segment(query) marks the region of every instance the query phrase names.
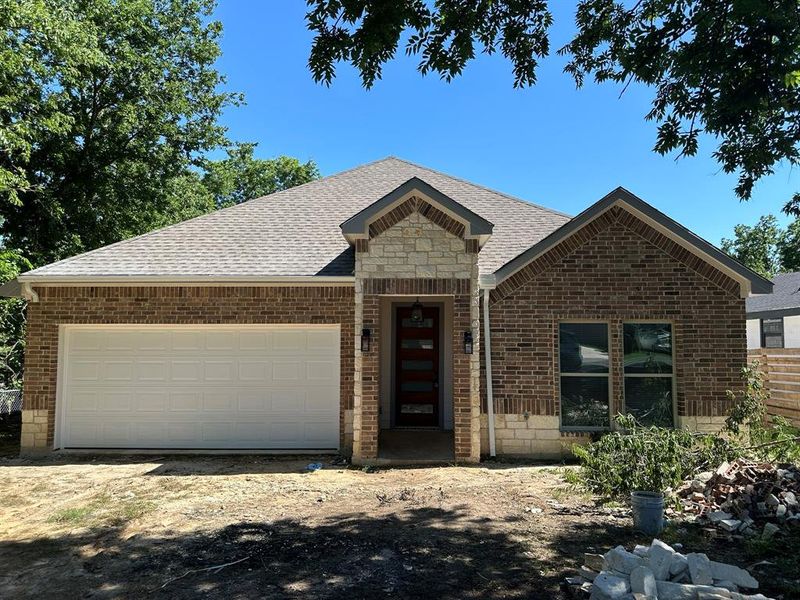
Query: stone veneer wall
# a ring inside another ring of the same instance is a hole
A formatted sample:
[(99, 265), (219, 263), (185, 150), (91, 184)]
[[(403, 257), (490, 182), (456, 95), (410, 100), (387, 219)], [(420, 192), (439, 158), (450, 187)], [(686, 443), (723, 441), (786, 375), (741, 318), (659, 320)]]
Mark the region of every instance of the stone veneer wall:
[[(458, 236), (464, 228), (420, 199), (412, 198), (378, 221), (379, 226), (371, 226), (372, 238), (356, 242), (355, 276), (355, 334), (357, 342), (364, 327), (371, 329), (371, 351), (366, 354), (361, 352), (359, 343), (355, 344), (355, 369), (353, 429), (353, 456), (355, 462), (367, 462), (378, 457), (380, 373), (380, 332), (380, 295), (452, 295), (454, 299), (453, 312), (453, 403), (455, 450), (456, 459), (464, 461), (478, 461), (480, 454), (480, 357), (480, 336), (477, 244)], [(463, 355), (463, 332), (468, 329), (474, 333), (474, 355)]]
[[(622, 363), (622, 323), (627, 320), (647, 320), (673, 323), (676, 388), (676, 425), (700, 430), (718, 428), (730, 406), (725, 390), (741, 390), (740, 368), (746, 364), (744, 299), (740, 297), (739, 284), (662, 235), (625, 210), (616, 207), (539, 258), (492, 291), (490, 301), (491, 339), (495, 409), (498, 419), (498, 451), (537, 455), (555, 452), (559, 423), (558, 321), (563, 320), (600, 320), (609, 323), (611, 372), (611, 414), (624, 410), (624, 385)], [(572, 433), (560, 433), (561, 442), (570, 443)], [(531, 417), (522, 424), (526, 413)]]
[(336, 287), (155, 287), (48, 287), (36, 288), (41, 301), (28, 304), (26, 359), (26, 374), (23, 393), (23, 420), (22, 443), (23, 451), (44, 450), (53, 445), (58, 357), (59, 324), (292, 324), (341, 324), (340, 438), (344, 451), (348, 435), (345, 415), (352, 407), (353, 381), (353, 288), (348, 286)]

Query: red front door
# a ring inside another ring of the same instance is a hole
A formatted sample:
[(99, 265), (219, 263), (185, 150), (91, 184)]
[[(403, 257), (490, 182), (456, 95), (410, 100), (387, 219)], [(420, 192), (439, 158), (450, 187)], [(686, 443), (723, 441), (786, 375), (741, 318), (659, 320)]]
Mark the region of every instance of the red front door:
[(412, 320), (412, 307), (398, 307), (396, 315), (395, 347), (395, 425), (400, 426), (439, 426), (439, 307), (422, 307), (422, 320), (418, 322)]

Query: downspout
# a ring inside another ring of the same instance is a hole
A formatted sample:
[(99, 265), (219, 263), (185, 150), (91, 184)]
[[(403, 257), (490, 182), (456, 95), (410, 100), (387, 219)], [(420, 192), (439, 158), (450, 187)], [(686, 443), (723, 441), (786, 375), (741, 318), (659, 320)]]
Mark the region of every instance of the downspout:
[(485, 365), (485, 370), (487, 397), (489, 448), (490, 457), (496, 457), (495, 427), (492, 375), (491, 350), (489, 312), (489, 303), (490, 289), (484, 288), (483, 306)]
[(34, 291), (32, 287), (30, 282), (22, 282), (22, 294), (23, 298), (31, 302), (35, 303), (39, 302), (39, 297), (38, 293)]

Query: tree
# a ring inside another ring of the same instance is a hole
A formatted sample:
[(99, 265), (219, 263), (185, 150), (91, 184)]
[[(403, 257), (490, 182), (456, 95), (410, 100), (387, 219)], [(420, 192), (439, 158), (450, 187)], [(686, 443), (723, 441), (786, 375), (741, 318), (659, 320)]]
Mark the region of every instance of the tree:
[[(21, 383), (24, 354), (25, 304), (23, 300), (16, 298), (0, 298), (0, 388), (4, 389), (18, 387)], [(31, 264), (15, 250), (4, 248), (0, 250), (0, 283), (4, 283), (13, 279), (21, 272), (31, 268)]]
[[(676, 151), (680, 157), (697, 154), (699, 134), (705, 132), (721, 140), (714, 154), (725, 172), (738, 173), (737, 196), (748, 199), (757, 180), (772, 173), (778, 163), (800, 164), (800, 11), (796, 0), (640, 0), (632, 4), (607, 0), (579, 0), (576, 11), (577, 32), (571, 41), (558, 51), (571, 59), (565, 69), (581, 87), (589, 76), (598, 82), (611, 81), (627, 86), (631, 81), (646, 84), (656, 90), (648, 119), (658, 122), (655, 151), (665, 154)], [(535, 84), (538, 60), (549, 53), (548, 30), (553, 20), (545, 0), (434, 0), (308, 0), (307, 26), (315, 33), (308, 64), (315, 80), (331, 84), (337, 62), (347, 61), (360, 71), (365, 88), (381, 77), (381, 66), (395, 55), (404, 32), (408, 34), (405, 53), (420, 56), (419, 71), (423, 74), (434, 72), (448, 80), (460, 74), (479, 49), (487, 54), (499, 50), (513, 65), (515, 87)], [(787, 202), (784, 211), (800, 214), (800, 192)]]
[(772, 215), (765, 215), (753, 227), (741, 224), (734, 227), (734, 239), (722, 239), (722, 250), (763, 276), (770, 277), (777, 273), (800, 270), (800, 218), (797, 219), (784, 230), (780, 227), (776, 218)]
[(176, 197), (164, 193), (194, 165), (200, 166), (204, 152), (226, 145), (225, 129), (216, 121), (225, 106), (239, 103), (240, 96), (219, 90), (225, 80), (213, 67), (219, 53), (220, 23), (209, 20), (214, 0), (0, 0), (0, 19), (4, 25), (0, 33), (0, 216), (4, 217), (0, 231), (8, 244), (18, 249), (36, 265), (150, 230), (175, 208)]
[(319, 178), (319, 170), (313, 161), (302, 163), (296, 158), (281, 156), (274, 159), (258, 159), (254, 157), (255, 143), (241, 143), (227, 150), (228, 157), (222, 160), (209, 162), (206, 166), (206, 172), (202, 179), (202, 184), (211, 195), (216, 207), (225, 207), (302, 184)]

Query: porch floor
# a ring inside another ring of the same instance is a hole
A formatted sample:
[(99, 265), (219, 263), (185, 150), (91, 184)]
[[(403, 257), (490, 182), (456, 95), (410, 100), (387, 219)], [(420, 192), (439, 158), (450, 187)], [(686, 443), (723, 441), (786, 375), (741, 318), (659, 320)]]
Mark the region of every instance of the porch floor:
[(413, 464), (450, 463), (454, 462), (454, 436), (453, 431), (434, 430), (396, 429), (388, 429), (380, 431), (378, 445), (378, 462), (385, 464)]

